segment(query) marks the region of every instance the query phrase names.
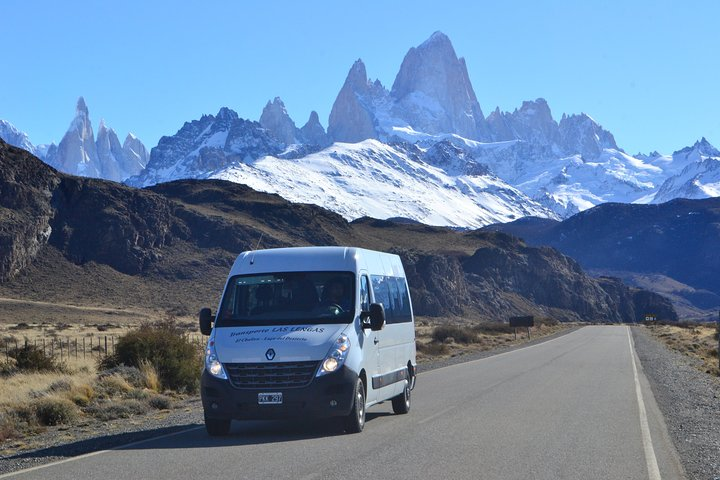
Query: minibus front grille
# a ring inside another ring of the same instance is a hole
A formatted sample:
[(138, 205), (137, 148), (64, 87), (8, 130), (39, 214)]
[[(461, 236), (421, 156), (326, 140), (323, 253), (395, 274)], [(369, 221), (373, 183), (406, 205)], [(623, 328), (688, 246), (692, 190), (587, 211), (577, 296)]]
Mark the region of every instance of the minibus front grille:
[(308, 385), (312, 380), (320, 361), (304, 361), (299, 362), (257, 363), (228, 363), (224, 364), (232, 385), (237, 388), (259, 389), (270, 388), (281, 388), (300, 387)]

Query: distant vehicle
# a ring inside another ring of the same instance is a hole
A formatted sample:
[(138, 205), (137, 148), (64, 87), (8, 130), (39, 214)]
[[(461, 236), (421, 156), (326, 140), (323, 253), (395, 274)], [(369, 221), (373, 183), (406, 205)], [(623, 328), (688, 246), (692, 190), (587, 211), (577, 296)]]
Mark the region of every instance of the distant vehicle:
[(413, 309), (404, 270), (399, 256), (359, 248), (339, 247), (303, 247), (248, 251), (239, 255), (230, 272), (216, 317), (207, 307), (200, 311), (200, 327), (203, 334), (209, 335), (201, 384), (201, 394), (207, 432), (211, 435), (227, 435), (232, 420), (314, 417), (338, 417), (343, 421), (345, 430), (352, 433), (363, 431), (367, 407), (391, 399), (394, 413), (408, 414), (416, 378), (416, 356)]

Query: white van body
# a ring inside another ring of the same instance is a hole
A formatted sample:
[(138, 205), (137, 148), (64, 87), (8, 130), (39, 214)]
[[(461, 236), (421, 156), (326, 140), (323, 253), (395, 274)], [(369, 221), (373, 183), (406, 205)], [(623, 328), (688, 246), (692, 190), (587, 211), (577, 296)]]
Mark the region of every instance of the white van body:
[[(397, 255), (350, 247), (303, 247), (248, 251), (239, 255), (230, 272), (214, 323), (209, 339), (201, 385), (201, 393), (208, 432), (214, 435), (227, 434), (231, 420), (306, 417), (345, 417), (349, 431), (362, 431), (366, 407), (391, 399), (396, 413), (408, 413), (416, 372), (415, 329), (409, 290), (401, 260)], [(386, 323), (378, 323), (381, 315)]]

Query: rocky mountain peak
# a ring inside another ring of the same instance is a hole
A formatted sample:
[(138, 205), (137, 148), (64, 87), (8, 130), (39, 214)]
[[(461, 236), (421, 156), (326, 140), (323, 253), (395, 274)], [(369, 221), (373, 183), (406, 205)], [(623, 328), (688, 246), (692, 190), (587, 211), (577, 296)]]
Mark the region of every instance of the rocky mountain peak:
[(618, 147), (612, 134), (606, 130), (587, 114), (583, 113), (564, 116), (559, 125), (559, 143), (562, 150), (569, 154), (580, 154), (587, 159), (593, 159), (598, 157), (606, 148), (618, 150)]
[(715, 157), (720, 156), (720, 151), (716, 148), (704, 137), (702, 137), (701, 140), (695, 142), (691, 147), (687, 147), (675, 153), (688, 153), (692, 151), (696, 152), (703, 156)]
[(284, 104), (279, 97), (275, 97), (273, 101), (268, 101), (262, 112), (259, 122), (262, 126), (268, 130), (279, 140), (287, 145), (298, 143), (296, 132), (297, 130), (295, 124), (288, 114)]
[(216, 116), (216, 119), (223, 121), (230, 121), (237, 120), (238, 116), (236, 112), (231, 109), (227, 107), (221, 107)]
[(376, 119), (374, 112), (373, 91), (370, 87), (364, 63), (359, 58), (352, 66), (344, 83), (334, 103), (329, 117), (328, 134), (335, 141), (354, 143), (370, 138), (377, 138)]
[(320, 122), (319, 117), (316, 111), (312, 111), (307, 122), (300, 130), (303, 142), (308, 144), (320, 146), (324, 148), (332, 143), (329, 139), (325, 131)]
[(88, 108), (84, 99), (84, 97), (80, 96), (77, 101), (76, 108), (76, 114), (79, 115), (83, 115), (87, 118), (89, 116), (89, 112)]
[(416, 130), (432, 134), (447, 133), (455, 133), (466, 138), (481, 139), (488, 137), (487, 126), (468, 75), (464, 59), (458, 58), (448, 37), (440, 32), (436, 32), (419, 46), (410, 49), (404, 59), (391, 89), (391, 95), (397, 104), (394, 112), (397, 116), (406, 120)]
[(0, 138), (9, 144), (23, 149), (35, 155), (39, 153), (34, 145), (30, 141), (29, 137), (23, 132), (17, 129), (14, 125), (4, 120), (0, 120)]
[(362, 59), (357, 59), (353, 64), (346, 79), (345, 84), (351, 87), (353, 91), (360, 93), (366, 93), (368, 86), (368, 79), (365, 65)]

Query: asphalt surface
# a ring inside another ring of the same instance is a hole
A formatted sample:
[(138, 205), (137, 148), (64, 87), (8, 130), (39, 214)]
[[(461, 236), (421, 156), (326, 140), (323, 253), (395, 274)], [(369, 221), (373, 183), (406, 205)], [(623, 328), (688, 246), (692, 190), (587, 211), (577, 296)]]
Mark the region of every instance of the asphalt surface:
[(279, 479), (352, 478), (541, 479), (684, 479), (678, 458), (633, 348), (628, 328), (620, 326), (586, 327), (544, 343), (482, 359), (425, 372), (419, 376), (410, 415), (392, 415), (389, 403), (370, 408), (364, 433), (354, 435), (338, 434), (324, 422), (235, 422), (229, 438), (209, 438), (202, 427), (9, 475), (0, 478), (27, 479), (125, 479), (169, 478), (178, 479), (217, 478)]

